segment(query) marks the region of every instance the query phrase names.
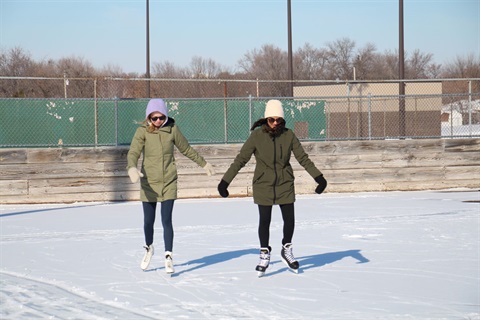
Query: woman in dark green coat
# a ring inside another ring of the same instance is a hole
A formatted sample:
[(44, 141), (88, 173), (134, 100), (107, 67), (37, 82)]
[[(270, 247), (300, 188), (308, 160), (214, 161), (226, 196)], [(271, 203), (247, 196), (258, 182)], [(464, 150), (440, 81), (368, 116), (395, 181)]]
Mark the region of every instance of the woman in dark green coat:
[[(161, 215), (165, 252), (165, 266), (167, 273), (174, 273), (172, 257), (173, 241), (174, 233), (172, 223), (172, 214), (174, 201), (177, 197), (177, 172), (174, 155), (174, 147), (191, 160), (203, 167), (209, 176), (215, 173), (213, 167), (191, 147), (172, 118), (168, 117), (168, 109), (162, 99), (150, 99), (146, 109), (146, 119), (136, 131), (131, 143), (127, 158), (128, 163), (127, 167), (130, 178), (133, 183), (140, 181), (141, 186), (140, 193), (144, 214), (145, 254), (140, 267), (145, 270), (148, 266), (154, 251), (153, 243), (154, 227), (157, 203), (161, 202)], [(138, 160), (143, 153), (143, 158), (141, 170), (137, 169)]]
[(295, 220), (294, 215), (295, 190), (294, 185), (294, 174), (290, 162), (292, 152), (300, 164), (315, 180), (319, 184), (316, 189), (316, 193), (322, 193), (326, 187), (327, 183), (322, 174), (309, 158), (293, 131), (285, 127), (284, 112), (281, 102), (277, 100), (271, 100), (266, 103), (265, 117), (254, 123), (251, 134), (226, 172), (218, 186), (218, 191), (222, 197), (228, 197), (228, 186), (238, 173), (254, 154), (256, 161), (256, 165), (253, 178), (253, 198), (259, 209), (259, 226), (258, 231), (260, 243), (260, 261), (256, 269), (262, 277), (269, 264), (271, 249), (269, 242), (269, 230), (271, 219), (272, 205), (279, 205), (281, 210), (284, 223), (281, 255), (282, 259), (292, 271), (298, 272), (299, 264), (293, 255), (291, 242), (293, 237)]

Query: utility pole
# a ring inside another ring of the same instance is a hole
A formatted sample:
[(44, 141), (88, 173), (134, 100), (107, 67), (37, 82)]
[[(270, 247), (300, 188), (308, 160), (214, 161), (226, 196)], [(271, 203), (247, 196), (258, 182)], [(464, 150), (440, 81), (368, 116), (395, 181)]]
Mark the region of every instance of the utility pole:
[(403, 4), (403, 0), (399, 0), (399, 137), (404, 139), (406, 135), (406, 121), (405, 98), (405, 85), (404, 78), (405, 80), (404, 67), (404, 27)]
[(290, 97), (293, 97), (293, 68), (292, 47), (292, 36), (291, 15), (291, 0), (287, 0), (287, 9), (288, 31), (288, 69), (289, 85), (289, 89), (288, 93)]
[(147, 98), (150, 98), (150, 45), (149, 24), (149, 0), (146, 0), (146, 80), (147, 78), (146, 94)]

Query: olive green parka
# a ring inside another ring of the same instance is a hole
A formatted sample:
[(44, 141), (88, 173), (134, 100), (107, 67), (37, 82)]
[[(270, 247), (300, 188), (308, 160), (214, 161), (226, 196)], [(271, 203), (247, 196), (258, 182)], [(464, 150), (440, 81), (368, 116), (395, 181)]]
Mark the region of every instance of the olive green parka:
[(229, 184), (250, 159), (253, 153), (256, 160), (256, 165), (252, 182), (254, 203), (260, 205), (289, 204), (295, 202), (294, 174), (290, 162), (292, 151), (296, 159), (303, 168), (314, 178), (322, 174), (310, 159), (293, 131), (286, 128), (279, 136), (273, 137), (263, 129), (265, 125), (253, 130), (251, 134), (242, 147), (239, 153), (222, 178)]
[(168, 118), (167, 123), (159, 129), (151, 133), (147, 131), (147, 126), (144, 125), (138, 128), (132, 140), (129, 151), (127, 155), (127, 170), (132, 167), (136, 167), (141, 154), (143, 154), (143, 159), (141, 171), (144, 176), (141, 180), (140, 200), (144, 202), (163, 202), (163, 201), (177, 198), (177, 172), (174, 154), (174, 146), (184, 155), (202, 167), (206, 165), (205, 159), (201, 156), (192, 148), (175, 123), (174, 118)]

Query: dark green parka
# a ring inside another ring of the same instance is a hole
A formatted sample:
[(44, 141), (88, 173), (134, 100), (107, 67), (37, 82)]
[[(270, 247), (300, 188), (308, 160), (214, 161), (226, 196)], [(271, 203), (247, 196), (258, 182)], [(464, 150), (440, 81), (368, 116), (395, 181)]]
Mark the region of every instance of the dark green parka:
[(309, 158), (293, 131), (286, 128), (280, 135), (273, 137), (264, 129), (265, 125), (258, 128), (254, 129), (229, 168), (222, 178), (229, 184), (250, 159), (253, 153), (256, 160), (256, 165), (252, 182), (254, 203), (261, 205), (287, 204), (295, 202), (294, 176), (293, 171), (290, 163), (290, 159), (292, 151), (297, 160), (313, 178), (322, 175)]
[(171, 199), (177, 199), (177, 172), (174, 154), (174, 146), (184, 155), (202, 167), (206, 165), (205, 159), (196, 152), (189, 144), (172, 118), (168, 118), (168, 122), (158, 130), (150, 133), (145, 125), (138, 127), (132, 141), (127, 157), (128, 164), (126, 168), (137, 167), (139, 157), (143, 152), (143, 161), (141, 170), (144, 175), (141, 179), (141, 183), (140, 200), (146, 202), (160, 202)]

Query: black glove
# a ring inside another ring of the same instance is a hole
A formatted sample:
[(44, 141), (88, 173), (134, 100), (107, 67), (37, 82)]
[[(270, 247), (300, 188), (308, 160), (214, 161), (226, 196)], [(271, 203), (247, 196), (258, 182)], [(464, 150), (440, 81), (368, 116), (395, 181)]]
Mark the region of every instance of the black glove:
[(318, 185), (315, 190), (315, 191), (317, 194), (321, 194), (325, 189), (327, 186), (327, 182), (323, 175), (321, 175), (317, 177), (316, 176), (315, 180), (318, 184)]
[(229, 184), (224, 180), (222, 179), (220, 183), (219, 183), (217, 188), (220, 195), (225, 198), (229, 196), (229, 192), (228, 192), (227, 188)]

